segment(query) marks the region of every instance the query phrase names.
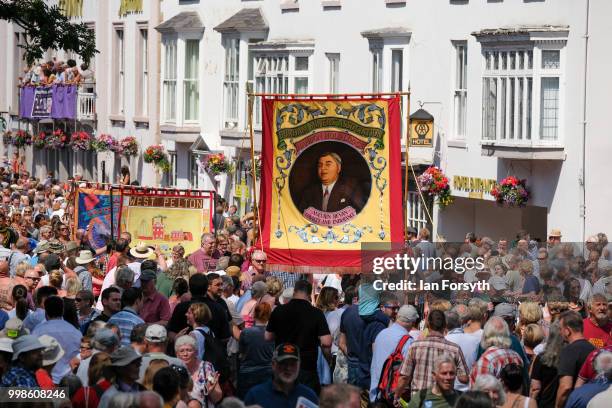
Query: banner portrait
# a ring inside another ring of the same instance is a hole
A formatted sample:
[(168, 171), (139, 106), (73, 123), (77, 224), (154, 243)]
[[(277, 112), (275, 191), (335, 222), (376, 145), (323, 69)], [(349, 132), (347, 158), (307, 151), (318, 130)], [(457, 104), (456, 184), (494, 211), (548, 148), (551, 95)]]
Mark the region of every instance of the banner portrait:
[[(77, 188), (75, 192), (75, 224), (78, 229), (82, 229), (87, 231), (87, 235), (90, 245), (96, 249), (100, 248), (106, 245), (107, 239), (111, 237), (117, 238), (119, 229), (119, 215), (121, 200), (120, 194), (111, 194), (110, 190), (97, 189), (93, 188)], [(111, 223), (111, 206), (113, 219)], [(111, 225), (113, 229), (113, 233), (111, 235)]]
[(305, 273), (347, 273), (360, 272), (360, 247), (367, 243), (380, 243), (403, 242), (400, 134), (401, 130), (399, 97), (369, 99), (263, 99), (263, 118), (261, 208), (262, 244), (268, 255), (269, 270)]
[(35, 89), (31, 117), (34, 118), (46, 118), (51, 117), (52, 108), (53, 102), (53, 89), (51, 88), (39, 87)]
[(131, 232), (133, 242), (144, 242), (151, 246), (159, 245), (163, 254), (170, 255), (173, 245), (182, 244), (187, 255), (199, 249), (201, 245), (201, 234), (212, 231), (213, 196), (211, 192), (204, 192), (192, 191), (193, 195), (185, 194), (180, 194), (176, 191), (166, 191), (162, 190), (151, 192), (144, 190), (122, 190), (120, 232)]

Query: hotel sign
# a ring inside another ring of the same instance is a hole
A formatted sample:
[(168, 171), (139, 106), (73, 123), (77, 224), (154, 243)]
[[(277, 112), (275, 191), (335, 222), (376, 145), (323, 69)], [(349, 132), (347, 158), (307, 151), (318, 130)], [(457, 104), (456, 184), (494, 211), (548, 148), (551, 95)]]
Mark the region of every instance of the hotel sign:
[[(455, 175), (453, 179), (452, 187), (453, 195), (470, 198), (478, 199), (495, 200), (491, 194), (491, 191), (494, 186), (497, 185), (497, 181), (493, 179), (488, 179)], [(458, 192), (461, 194), (456, 194)]]

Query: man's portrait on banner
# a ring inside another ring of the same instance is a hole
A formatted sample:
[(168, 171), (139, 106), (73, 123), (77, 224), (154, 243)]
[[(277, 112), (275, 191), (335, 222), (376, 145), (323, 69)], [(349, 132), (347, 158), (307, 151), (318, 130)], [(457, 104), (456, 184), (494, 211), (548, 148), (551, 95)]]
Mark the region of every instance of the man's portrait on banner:
[[(302, 152), (296, 160), (289, 177), (289, 181), (292, 200), (298, 209), (309, 221), (324, 225), (343, 223), (353, 218), (363, 209), (367, 202), (371, 191), (371, 176), (366, 161), (360, 153), (352, 147), (343, 143), (327, 141), (315, 144)], [(321, 213), (335, 213), (334, 219), (339, 222), (331, 222), (329, 216)]]

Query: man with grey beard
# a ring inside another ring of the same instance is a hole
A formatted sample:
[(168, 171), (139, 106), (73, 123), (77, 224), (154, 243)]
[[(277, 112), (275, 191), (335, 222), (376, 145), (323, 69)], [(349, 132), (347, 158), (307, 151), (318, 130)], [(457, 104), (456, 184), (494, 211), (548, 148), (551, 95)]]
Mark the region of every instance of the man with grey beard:
[(300, 353), (299, 349), (296, 345), (289, 343), (282, 343), (276, 347), (272, 359), (272, 363), (273, 379), (267, 381), (252, 388), (247, 393), (244, 400), (245, 405), (259, 405), (263, 407), (268, 407), (297, 406), (298, 399), (302, 397), (307, 399), (317, 406), (318, 398), (314, 391), (305, 385), (297, 383), (297, 379), (300, 369)]

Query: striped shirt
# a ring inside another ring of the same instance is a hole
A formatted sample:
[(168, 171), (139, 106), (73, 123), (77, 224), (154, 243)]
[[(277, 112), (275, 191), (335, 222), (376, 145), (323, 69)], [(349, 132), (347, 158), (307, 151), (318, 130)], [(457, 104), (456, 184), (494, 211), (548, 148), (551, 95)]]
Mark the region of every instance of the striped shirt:
[(523, 367), (523, 361), (520, 355), (512, 349), (504, 349), (492, 346), (485, 351), (472, 368), (470, 375), (470, 386), (473, 385), (478, 376), (484, 374), (489, 374), (499, 378), (499, 375), (503, 367), (510, 364), (516, 364), (520, 367)]
[(145, 323), (143, 319), (139, 317), (135, 310), (129, 307), (125, 307), (123, 310), (115, 314), (109, 319), (107, 323), (117, 325), (119, 328), (121, 336), (121, 346), (128, 346), (131, 344), (130, 340), (131, 332), (136, 325)]
[(444, 339), (440, 333), (431, 332), (425, 339), (415, 341), (408, 350), (408, 355), (404, 360), (400, 369), (400, 374), (409, 378), (411, 393), (413, 394), (423, 389), (431, 388), (434, 384), (432, 373), (434, 369), (434, 362), (437, 357), (443, 354), (448, 354), (454, 359), (457, 370), (457, 377), (467, 376), (468, 370), (465, 359), (460, 347), (456, 344)]

